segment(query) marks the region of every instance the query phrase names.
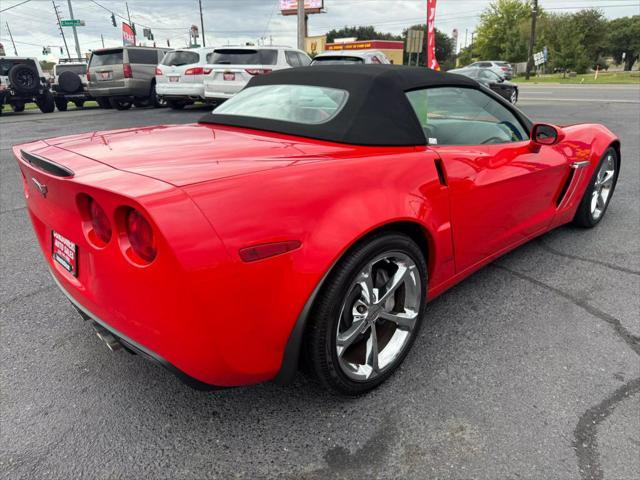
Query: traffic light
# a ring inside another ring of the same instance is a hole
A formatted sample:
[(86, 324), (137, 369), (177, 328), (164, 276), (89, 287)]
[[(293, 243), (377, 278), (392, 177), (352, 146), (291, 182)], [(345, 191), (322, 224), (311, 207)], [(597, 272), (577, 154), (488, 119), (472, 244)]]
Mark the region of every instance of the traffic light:
[(63, 55), (64, 53), (63, 47), (62, 46), (58, 47), (60, 48), (60, 54)]
[(117, 23), (116, 20), (115, 15), (113, 12), (111, 15), (111, 20), (114, 27), (117, 27)]

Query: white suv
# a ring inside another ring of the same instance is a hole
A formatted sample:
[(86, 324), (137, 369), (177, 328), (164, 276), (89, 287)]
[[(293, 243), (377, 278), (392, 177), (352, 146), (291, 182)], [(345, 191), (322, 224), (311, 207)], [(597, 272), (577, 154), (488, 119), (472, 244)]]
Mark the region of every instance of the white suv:
[(156, 94), (165, 100), (170, 108), (180, 109), (199, 100), (204, 100), (204, 77), (213, 71), (207, 65), (207, 55), (213, 52), (214, 48), (203, 47), (192, 49), (177, 49), (166, 53), (155, 71), (156, 85)]
[(205, 78), (204, 85), (204, 91), (205, 97), (208, 101), (217, 102), (230, 98), (244, 88), (253, 76), (270, 73), (275, 70), (306, 66), (311, 63), (311, 59), (305, 52), (290, 47), (276, 46), (257, 47), (253, 46), (216, 47), (207, 57), (208, 68), (212, 70)]

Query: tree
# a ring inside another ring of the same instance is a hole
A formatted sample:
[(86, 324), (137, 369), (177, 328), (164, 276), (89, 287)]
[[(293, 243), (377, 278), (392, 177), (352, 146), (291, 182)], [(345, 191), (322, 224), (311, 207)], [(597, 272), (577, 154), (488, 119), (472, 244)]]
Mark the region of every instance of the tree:
[(374, 26), (358, 26), (348, 27), (346, 26), (339, 30), (333, 29), (327, 33), (327, 43), (332, 43), (337, 38), (349, 38), (354, 37), (360, 40), (402, 40), (401, 36), (388, 33), (377, 32)]
[[(640, 15), (636, 15), (631, 17), (625, 17), (616, 19), (609, 22), (608, 27), (609, 34), (607, 40), (607, 52), (612, 55), (617, 64), (624, 63), (624, 71), (630, 71), (633, 65), (640, 57)], [(623, 63), (623, 53), (625, 58)]]
[[(442, 69), (446, 70), (454, 67), (455, 59), (455, 46), (452, 38), (443, 32), (435, 28), (436, 58)], [(426, 36), (426, 24), (418, 24), (410, 27), (404, 30), (401, 38), (406, 43), (409, 30), (420, 30), (424, 31)], [(425, 65), (426, 63), (425, 50), (423, 47), (423, 51), (419, 54), (419, 65)], [(405, 53), (405, 64), (408, 63), (409, 54)]]
[(527, 59), (529, 29), (528, 26), (531, 14), (531, 6), (529, 0), (497, 0), (488, 6), (481, 15), (479, 25), (476, 31), (476, 39), (473, 49), (473, 53), (484, 59), (503, 60), (513, 62), (521, 62)]

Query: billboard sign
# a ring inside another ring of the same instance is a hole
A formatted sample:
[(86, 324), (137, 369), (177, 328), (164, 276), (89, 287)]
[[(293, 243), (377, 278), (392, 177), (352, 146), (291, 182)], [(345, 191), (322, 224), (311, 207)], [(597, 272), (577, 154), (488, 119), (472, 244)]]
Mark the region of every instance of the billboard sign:
[(123, 46), (135, 46), (136, 41), (134, 32), (132, 28), (128, 23), (122, 22), (122, 28)]
[[(280, 0), (280, 8), (282, 15), (297, 15), (298, 2), (297, 0)], [(307, 14), (317, 13), (321, 13), (324, 7), (324, 0), (304, 0), (304, 7)]]
[(406, 53), (420, 53), (423, 51), (424, 39), (424, 30), (412, 29), (408, 31), (407, 38), (407, 44)]

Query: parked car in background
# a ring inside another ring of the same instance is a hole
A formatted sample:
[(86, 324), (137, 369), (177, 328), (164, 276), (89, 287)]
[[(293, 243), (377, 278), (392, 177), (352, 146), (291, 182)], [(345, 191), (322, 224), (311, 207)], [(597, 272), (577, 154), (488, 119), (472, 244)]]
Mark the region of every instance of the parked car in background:
[(155, 75), (156, 67), (169, 49), (163, 48), (129, 46), (96, 50), (92, 53), (89, 63), (88, 77), (89, 83), (89, 92), (103, 108), (116, 108), (120, 110), (129, 109), (132, 105), (143, 107), (151, 105), (155, 107), (164, 106), (163, 102), (156, 92), (156, 80)]
[(73, 102), (77, 108), (81, 108), (85, 101), (92, 99), (88, 89), (87, 70), (88, 66), (86, 62), (72, 61), (65, 61), (61, 60), (61, 63), (54, 65), (53, 71), (52, 88), (56, 106), (59, 111), (66, 111), (69, 101)]
[(180, 109), (197, 101), (204, 101), (204, 80), (206, 75), (210, 74), (212, 70), (207, 64), (207, 55), (213, 52), (214, 48), (203, 47), (194, 49), (178, 49), (167, 52), (155, 71), (156, 85), (156, 92), (167, 104), (171, 109)]
[(450, 70), (449, 73), (456, 73), (473, 79), (484, 85), (497, 93), (513, 104), (517, 103), (519, 93), (517, 85), (506, 80), (492, 70), (479, 68), (464, 68), (462, 69), (458, 69)]
[(311, 63), (311, 59), (305, 52), (290, 47), (280, 46), (257, 47), (253, 46), (235, 46), (229, 47), (217, 48), (207, 55), (207, 62), (212, 71), (205, 77), (204, 86), (204, 94), (207, 101), (220, 102), (230, 98), (244, 88), (251, 78), (259, 75), (268, 74), (276, 70), (306, 66)]
[(343, 50), (339, 51), (327, 51), (315, 56), (311, 63), (313, 65), (329, 65), (352, 64), (389, 64), (391, 63), (388, 58), (383, 52), (376, 50), (354, 50), (348, 51)]
[(34, 102), (43, 113), (52, 113), (55, 109), (54, 98), (47, 79), (37, 59), (29, 57), (5, 57), (0, 57), (0, 111), (3, 104), (10, 105), (14, 112), (23, 112), (26, 103)]
[(477, 68), (488, 69), (493, 71), (497, 74), (507, 79), (507, 80), (511, 80), (513, 76), (513, 69), (511, 65), (507, 62), (503, 61), (479, 61), (471, 64), (464, 68)]

